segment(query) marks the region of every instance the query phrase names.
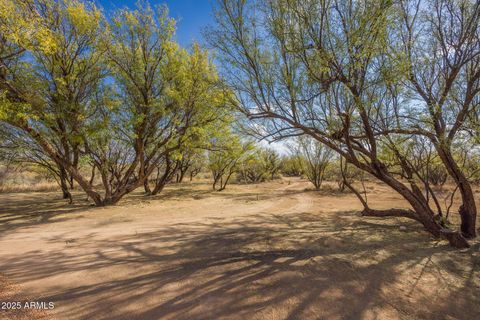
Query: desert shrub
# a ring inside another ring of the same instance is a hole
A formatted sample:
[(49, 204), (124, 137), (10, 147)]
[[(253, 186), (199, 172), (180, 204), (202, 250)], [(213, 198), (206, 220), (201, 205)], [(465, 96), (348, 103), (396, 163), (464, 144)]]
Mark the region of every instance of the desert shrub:
[(325, 176), (325, 172), (330, 163), (333, 156), (332, 150), (319, 142), (307, 136), (298, 137), (290, 146), (291, 152), (298, 160), (298, 161), (302, 171), (306, 177), (314, 186), (316, 190), (320, 189)]
[(298, 155), (290, 155), (283, 157), (283, 158), (281, 162), (280, 172), (285, 176), (290, 177), (298, 177), (303, 175), (302, 161), (303, 161), (302, 157)]
[(268, 173), (266, 169), (266, 166), (262, 159), (259, 155), (254, 153), (245, 158), (239, 165), (237, 176), (237, 180), (244, 183), (256, 183), (265, 181), (268, 177)]
[(440, 163), (436, 164), (435, 164), (428, 169), (427, 177), (429, 182), (433, 185), (437, 186), (441, 186), (444, 185), (447, 180), (448, 174), (448, 173), (445, 167)]
[(280, 156), (279, 155), (275, 150), (266, 148), (261, 150), (259, 154), (261, 159), (261, 163), (263, 164), (263, 168), (265, 172), (268, 176), (267, 178), (272, 180), (276, 178), (277, 177), (280, 170), (281, 162)]
[(356, 181), (360, 179), (364, 179), (364, 173), (356, 167), (350, 166), (347, 167), (342, 174), (342, 164), (338, 161), (333, 162), (328, 167), (325, 173), (325, 179), (336, 183), (339, 191), (344, 192), (346, 188), (345, 179), (347, 180), (347, 183), (351, 184)]
[(239, 164), (237, 178), (238, 181), (245, 183), (256, 183), (265, 181), (270, 179), (272, 180), (277, 177), (280, 170), (281, 163), (279, 155), (276, 151), (269, 149), (253, 149)]

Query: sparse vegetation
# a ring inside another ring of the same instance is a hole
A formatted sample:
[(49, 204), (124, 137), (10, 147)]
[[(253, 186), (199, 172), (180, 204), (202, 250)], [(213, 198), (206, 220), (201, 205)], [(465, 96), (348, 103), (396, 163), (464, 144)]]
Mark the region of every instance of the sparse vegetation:
[(325, 173), (333, 158), (333, 151), (319, 142), (307, 136), (304, 136), (297, 139), (295, 145), (292, 146), (292, 151), (294, 159), (298, 159), (301, 170), (306, 176), (309, 181), (313, 184), (316, 190), (319, 190), (325, 177)]

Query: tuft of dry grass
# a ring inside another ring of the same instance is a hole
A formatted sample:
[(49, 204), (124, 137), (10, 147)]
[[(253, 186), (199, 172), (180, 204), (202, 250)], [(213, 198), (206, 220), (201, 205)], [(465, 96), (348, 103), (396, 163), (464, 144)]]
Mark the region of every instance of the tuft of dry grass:
[(30, 168), (21, 168), (17, 170), (10, 170), (5, 173), (0, 179), (0, 193), (12, 193), (33, 192), (37, 192), (56, 191), (60, 190), (60, 188), (55, 180), (45, 175), (45, 173), (39, 172)]
[(41, 182), (33, 183), (7, 183), (3, 185), (0, 185), (0, 193), (12, 193), (31, 192), (35, 192), (56, 191), (60, 189), (57, 183), (54, 182), (44, 181)]

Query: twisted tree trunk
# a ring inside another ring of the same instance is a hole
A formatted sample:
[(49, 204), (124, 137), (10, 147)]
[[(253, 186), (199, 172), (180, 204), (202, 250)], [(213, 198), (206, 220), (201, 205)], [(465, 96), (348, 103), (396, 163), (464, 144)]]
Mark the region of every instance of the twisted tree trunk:
[(63, 167), (60, 167), (60, 187), (61, 185), (63, 199), (69, 199), (69, 204), (73, 203), (73, 199), (71, 193), (69, 189), (69, 186), (67, 182), (68, 180), (68, 175), (66, 171)]
[(458, 166), (450, 151), (442, 146), (436, 145), (439, 155), (450, 175), (457, 185), (461, 195), (462, 200), (462, 204), (459, 208), (459, 212), (461, 220), (461, 225), (460, 229), (463, 236), (468, 239), (475, 238), (476, 236), (476, 222), (477, 210), (473, 191), (468, 180), (462, 171)]

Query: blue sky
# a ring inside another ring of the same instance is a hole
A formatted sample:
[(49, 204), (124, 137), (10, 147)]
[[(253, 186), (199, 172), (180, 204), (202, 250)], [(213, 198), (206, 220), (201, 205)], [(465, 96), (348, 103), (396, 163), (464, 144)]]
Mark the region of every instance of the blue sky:
[[(170, 16), (177, 20), (177, 28), (176, 37), (179, 43), (183, 46), (187, 46), (191, 44), (193, 40), (203, 43), (201, 32), (204, 27), (212, 23), (212, 4), (214, 0), (152, 0), (148, 1), (153, 5), (158, 4), (166, 4), (170, 11)], [(137, 0), (124, 0), (120, 1), (110, 0), (96, 0), (95, 2), (105, 9), (107, 12), (119, 8), (127, 7), (134, 8)]]

